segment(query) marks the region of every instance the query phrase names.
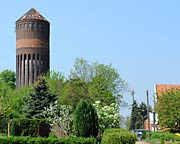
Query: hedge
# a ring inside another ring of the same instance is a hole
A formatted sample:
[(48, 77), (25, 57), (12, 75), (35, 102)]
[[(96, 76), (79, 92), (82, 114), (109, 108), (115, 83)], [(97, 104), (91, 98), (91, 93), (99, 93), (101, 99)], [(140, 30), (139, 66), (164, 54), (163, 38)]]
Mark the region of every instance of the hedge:
[(175, 142), (176, 141), (180, 142), (180, 137), (179, 137), (172, 133), (166, 132), (152, 132), (151, 134), (151, 138), (152, 140), (159, 139), (163, 140), (164, 141), (171, 141)]
[(41, 136), (46, 137), (48, 136), (50, 131), (50, 127), (46, 120), (44, 119), (30, 119), (25, 118), (21, 119), (13, 119), (11, 122), (11, 131), (10, 129), (11, 136), (34, 136), (32, 137)]
[(75, 137), (61, 138), (57, 139), (59, 138), (50, 138), (34, 137), (0, 137), (0, 144), (94, 144), (96, 143), (94, 138), (87, 138)]
[(128, 144), (126, 143), (131, 144), (135, 144), (137, 140), (137, 136), (126, 130), (119, 128), (116, 128), (112, 129), (107, 129), (104, 131), (101, 144)]

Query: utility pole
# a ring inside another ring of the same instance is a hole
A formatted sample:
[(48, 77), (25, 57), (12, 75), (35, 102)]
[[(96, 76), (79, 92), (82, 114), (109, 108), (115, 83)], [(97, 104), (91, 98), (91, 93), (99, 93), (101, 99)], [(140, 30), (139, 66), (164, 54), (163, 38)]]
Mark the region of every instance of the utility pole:
[(148, 125), (148, 141), (150, 144), (150, 123), (149, 110), (149, 97), (148, 90), (146, 91), (147, 99), (147, 111)]
[(132, 93), (133, 104), (134, 102), (134, 89), (133, 89), (131, 95)]
[[(154, 106), (153, 117), (153, 121), (154, 133), (156, 130), (156, 107), (155, 109), (156, 105), (157, 93), (155, 91), (153, 96), (154, 100)], [(156, 88), (157, 87), (153, 88), (156, 89)]]
[(153, 126), (154, 130), (153, 130), (155, 133), (156, 129), (156, 114), (154, 110), (153, 115)]

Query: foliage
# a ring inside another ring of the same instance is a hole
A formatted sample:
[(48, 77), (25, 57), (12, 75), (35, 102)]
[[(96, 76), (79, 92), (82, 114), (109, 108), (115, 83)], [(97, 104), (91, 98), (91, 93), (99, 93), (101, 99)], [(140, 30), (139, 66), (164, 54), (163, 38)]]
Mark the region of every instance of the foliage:
[(80, 58), (81, 59), (76, 59), (74, 63), (74, 67), (71, 71), (70, 75), (70, 79), (79, 79), (83, 82), (87, 84), (88, 88), (88, 90), (86, 94), (86, 97), (90, 97), (88, 98), (91, 99), (93, 103), (96, 101), (100, 100), (104, 105), (108, 105), (112, 103), (118, 102), (119, 105), (121, 103), (122, 93), (125, 90), (126, 86), (125, 82), (120, 77), (119, 73), (110, 65), (98, 64), (97, 62), (91, 63), (90, 63), (84, 59)]
[(159, 139), (163, 141), (171, 141), (176, 142), (176, 141), (180, 142), (180, 137), (179, 137), (174, 134), (167, 132), (152, 132), (151, 135), (151, 140), (154, 141), (159, 140)]
[(34, 137), (39, 136), (38, 129), (39, 125), (42, 124), (46, 123), (48, 122), (44, 119), (30, 119), (24, 118), (22, 119), (15, 119), (11, 120), (11, 135), (14, 136), (32, 136)]
[(0, 83), (4, 83), (7, 88), (9, 88), (14, 89), (15, 87), (15, 83), (16, 79), (15, 76), (15, 72), (14, 72), (10, 70), (6, 70), (8, 69), (5, 70), (0, 73)]
[(147, 115), (147, 106), (143, 101), (139, 106), (139, 112), (142, 117), (148, 116)]
[(173, 133), (180, 133), (180, 129), (169, 129), (168, 132)]
[(51, 105), (50, 106), (49, 108), (45, 109), (43, 113), (46, 118), (50, 123), (52, 127), (52, 131), (56, 132), (55, 131), (57, 130), (53, 127), (57, 127), (58, 125), (58, 130), (63, 129), (67, 134), (67, 135), (71, 133), (72, 131), (72, 125), (73, 121), (72, 114), (72, 107), (68, 105), (58, 105), (57, 101), (56, 100), (55, 104)]
[(49, 73), (45, 75), (45, 80), (46, 80), (50, 90), (58, 96), (58, 103), (60, 103), (62, 105), (71, 105), (73, 112), (76, 107), (77, 103), (83, 98), (85, 99), (89, 99), (88, 94), (88, 84), (86, 83), (82, 80), (78, 78), (77, 79), (73, 79), (69, 78), (70, 79), (65, 79), (65, 78), (62, 73), (57, 72), (53, 71), (50, 71)]
[(50, 132), (48, 138), (57, 138), (56, 134), (54, 132)]
[(0, 83), (0, 97), (2, 100), (5, 96), (6, 97), (8, 89), (8, 88), (5, 83)]
[[(79, 100), (80, 99), (76, 100), (76, 95), (78, 95), (81, 91), (81, 87), (78, 85), (76, 85), (76, 82), (70, 80), (66, 80), (63, 74), (59, 72), (51, 71), (49, 71), (44, 77), (46, 81), (50, 91), (58, 96), (58, 101), (55, 102), (55, 104), (51, 104), (50, 107), (46, 108), (45, 109), (43, 113), (50, 123), (52, 127), (52, 129), (51, 130), (56, 133), (63, 131), (68, 135), (68, 134), (72, 133), (72, 122), (73, 124), (72, 116), (72, 112), (75, 108), (77, 103)], [(78, 93), (75, 92), (77, 91)], [(73, 94), (73, 98), (72, 96)]]
[(135, 143), (137, 139), (136, 135), (133, 134), (128, 131), (127, 131), (123, 129), (117, 128), (119, 129), (107, 129), (104, 131), (102, 140), (101, 144), (125, 144), (129, 143), (127, 144), (135, 144)]
[(62, 90), (63, 87), (65, 82), (65, 78), (62, 73), (53, 71), (48, 71), (50, 72), (46, 73), (45, 77), (44, 75), (45, 81), (46, 81), (50, 91), (55, 94), (61, 96)]
[(5, 97), (4, 97), (0, 100), (1, 104), (2, 107), (6, 109), (7, 107), (11, 108), (12, 112), (12, 116), (13, 118), (17, 118), (24, 117), (23, 108), (25, 104), (23, 97), (26, 95), (27, 95), (32, 91), (31, 87), (21, 87), (23, 88), (13, 89), (15, 90), (9, 89), (8, 90)]
[(8, 123), (9, 121), (12, 117), (12, 109), (9, 107), (4, 108), (0, 107), (0, 133), (8, 134), (7, 133), (8, 127)]
[(125, 127), (125, 129), (129, 129), (130, 127), (130, 116), (126, 116), (124, 119)]
[(7, 96), (9, 94), (6, 94), (10, 91), (12, 91), (12, 89), (15, 89), (15, 79), (16, 81), (15, 76), (15, 72), (5, 69), (7, 70), (5, 70), (0, 73), (0, 96), (1, 100)]
[(158, 113), (159, 125), (160, 123), (161, 128), (180, 128), (180, 106), (180, 90), (176, 89), (170, 89), (172, 90), (168, 90), (160, 95), (157, 96), (157, 102), (156, 109)]
[(109, 105), (112, 103), (116, 103), (121, 104), (122, 92), (127, 89), (126, 88), (126, 83), (120, 77), (120, 76), (116, 70), (110, 65), (99, 64), (96, 62), (90, 63), (84, 59), (80, 58), (75, 60), (74, 65), (70, 73), (70, 75), (66, 80), (62, 73), (51, 71), (46, 75), (45, 76), (45, 80), (46, 80), (50, 90), (58, 96), (58, 102), (63, 105), (71, 105), (74, 111), (75, 108), (77, 104), (82, 98), (92, 102), (93, 103), (96, 101), (100, 101), (104, 105)]
[(143, 129), (144, 123), (144, 119), (147, 115), (147, 108), (146, 104), (142, 102), (139, 106), (135, 100), (134, 101), (132, 105), (132, 110), (130, 120), (130, 128), (129, 128), (130, 130), (139, 129)]
[(95, 139), (91, 138), (86, 138), (76, 137), (60, 138), (59, 139), (55, 138), (50, 138), (34, 137), (0, 137), (0, 142), (4, 144), (78, 144), (76, 143), (81, 144), (95, 144)]
[(86, 83), (80, 79), (70, 79), (66, 81), (63, 88), (62, 93), (62, 97), (61, 95), (59, 100), (61, 104), (70, 105), (72, 106), (73, 110), (75, 109), (77, 104), (80, 100), (80, 99), (84, 98), (82, 99), (88, 99), (88, 87)]
[(115, 103), (113, 103), (109, 106), (103, 106), (100, 101), (96, 101), (94, 105), (93, 103), (93, 105), (97, 112), (98, 116), (99, 127), (101, 131), (104, 131), (104, 129), (109, 128), (119, 128), (120, 126), (120, 119), (119, 108), (117, 104)]
[(98, 132), (98, 118), (97, 113), (96, 111), (90, 103), (84, 100), (81, 100), (78, 104), (75, 110), (74, 115), (74, 127), (75, 135), (79, 137), (88, 137), (92, 136), (96, 137)]
[(8, 88), (7, 92), (6, 90), (6, 95), (0, 99), (0, 132), (8, 134), (7, 133), (7, 129), (8, 123), (11, 119), (16, 118), (24, 117), (23, 110), (24, 103), (23, 96), (29, 93), (31, 89), (29, 88), (31, 87), (25, 87), (18, 89), (14, 89)]
[(136, 101), (134, 101), (132, 105), (132, 109), (130, 121), (130, 130), (132, 130), (136, 129), (136, 125), (138, 110), (138, 105)]
[(45, 80), (43, 77), (39, 78), (39, 79), (34, 87), (34, 92), (30, 93), (30, 95), (26, 97), (25, 96), (26, 108), (25, 106), (26, 116), (29, 118), (44, 118), (43, 111), (49, 107), (50, 107), (51, 104), (54, 104), (57, 99), (55, 95), (50, 92)]

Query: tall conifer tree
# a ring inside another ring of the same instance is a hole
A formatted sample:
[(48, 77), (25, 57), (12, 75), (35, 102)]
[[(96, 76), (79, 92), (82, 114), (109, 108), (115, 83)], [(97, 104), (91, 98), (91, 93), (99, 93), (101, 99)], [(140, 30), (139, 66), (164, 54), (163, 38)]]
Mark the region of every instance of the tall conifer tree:
[(55, 95), (50, 92), (45, 80), (43, 77), (40, 77), (37, 82), (34, 86), (34, 91), (27, 97), (26, 98), (26, 109), (25, 107), (26, 113), (28, 118), (44, 118), (43, 114), (41, 113), (51, 105), (54, 104), (57, 99), (56, 95)]
[(75, 135), (77, 136), (84, 137), (88, 137), (92, 136), (96, 137), (98, 132), (98, 118), (97, 113), (93, 106), (88, 102), (84, 100), (81, 100), (78, 104), (75, 110), (74, 115), (74, 121)]
[(132, 130), (136, 129), (136, 125), (138, 112), (138, 105), (136, 101), (134, 100), (133, 104), (132, 105), (132, 109), (130, 121), (130, 130)]

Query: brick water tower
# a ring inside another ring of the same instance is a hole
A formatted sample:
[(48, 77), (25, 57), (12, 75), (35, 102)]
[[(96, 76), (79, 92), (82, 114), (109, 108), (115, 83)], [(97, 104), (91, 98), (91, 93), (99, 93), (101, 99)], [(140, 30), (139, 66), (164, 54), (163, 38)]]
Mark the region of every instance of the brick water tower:
[(39, 12), (32, 8), (19, 19), (16, 22), (16, 87), (19, 88), (17, 87), (27, 86), (32, 84), (37, 80), (38, 76), (48, 71), (50, 67), (49, 46), (50, 23), (39, 13)]

